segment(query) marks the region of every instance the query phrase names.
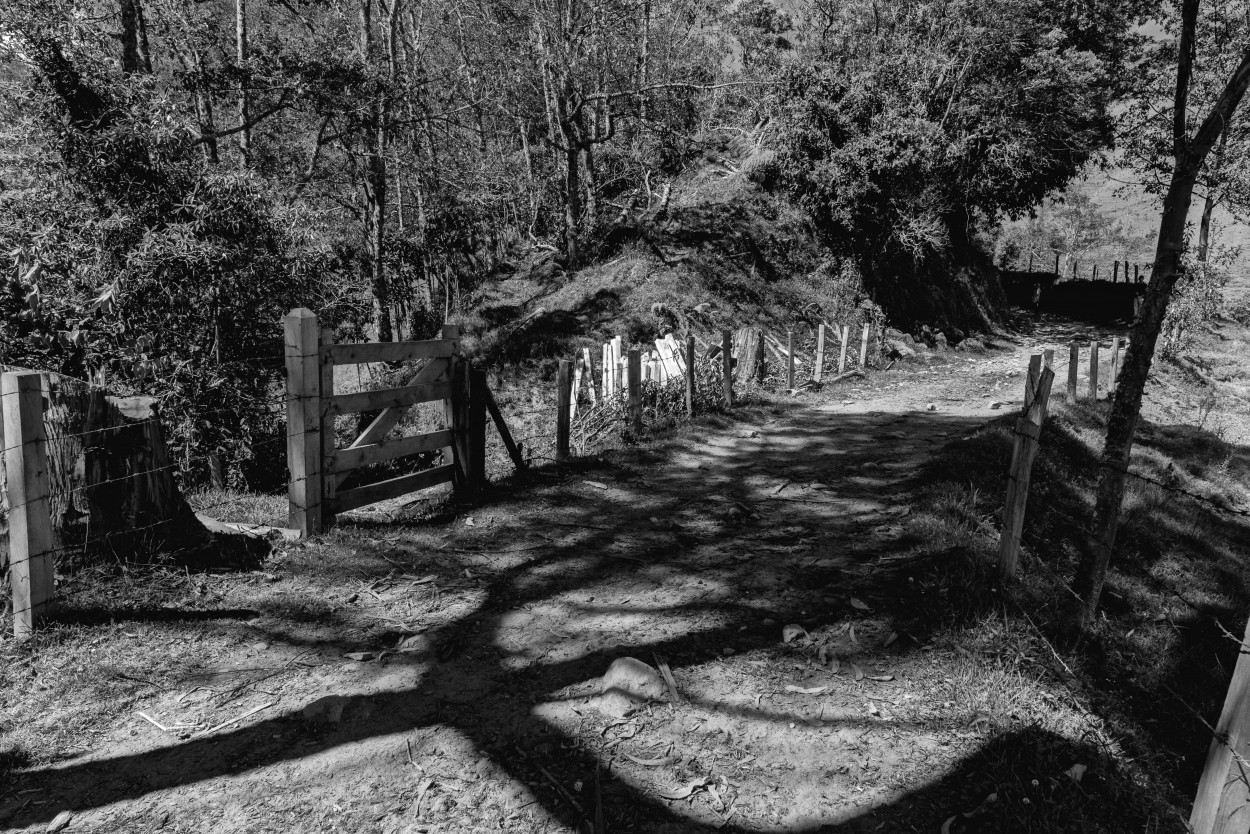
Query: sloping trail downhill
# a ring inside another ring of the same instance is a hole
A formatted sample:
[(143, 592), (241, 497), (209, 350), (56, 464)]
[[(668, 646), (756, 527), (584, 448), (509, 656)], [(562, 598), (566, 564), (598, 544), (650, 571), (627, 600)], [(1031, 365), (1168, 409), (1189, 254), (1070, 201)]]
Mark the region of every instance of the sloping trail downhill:
[[(956, 770), (988, 767), (1004, 734), (987, 725), (955, 655), (902, 631), (882, 575), (914, 558), (941, 558), (941, 548), (904, 525), (924, 468), (937, 448), (1019, 404), (1029, 351), (1002, 342), (985, 354), (950, 353), (775, 406), (752, 406), (728, 419), (707, 418), (642, 448), (535, 474), (482, 507), (422, 524), (345, 523), (329, 535), (280, 556), (277, 582), (223, 578), (221, 604), (260, 612), (248, 622), (160, 624), (166, 639), (194, 642), (194, 660), (135, 692), (85, 752), (16, 774), (14, 793), (0, 802), (0, 824), (39, 831), (62, 809), (74, 812), (71, 831), (569, 831), (690, 831), (871, 830), (935, 798), (953, 813), (984, 798), (955, 778)], [(614, 659), (669, 663), (681, 694), (619, 716), (600, 710), (599, 680)], [(259, 710), (207, 736), (163, 732), (133, 714), (139, 709), (165, 723), (212, 725)]]

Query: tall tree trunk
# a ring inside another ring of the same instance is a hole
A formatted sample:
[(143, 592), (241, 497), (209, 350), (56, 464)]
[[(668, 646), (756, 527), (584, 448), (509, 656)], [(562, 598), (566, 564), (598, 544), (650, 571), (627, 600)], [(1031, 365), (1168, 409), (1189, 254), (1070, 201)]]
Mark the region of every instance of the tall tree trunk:
[[(637, 81), (637, 86), (640, 90), (649, 84), (650, 72), (650, 40), (651, 18), (651, 0), (643, 0), (640, 25), (640, 36)], [(638, 108), (639, 118), (644, 124), (648, 118), (648, 96), (646, 92), (639, 94)]]
[(1075, 586), (1080, 602), (1073, 613), (1073, 625), (1082, 632), (1092, 624), (1115, 544), (1121, 510), (1128, 465), (1145, 386), (1172, 290), (1180, 277), (1185, 225), (1192, 200), (1192, 192), (1205, 160), (1240, 103), (1250, 82), (1250, 49), (1245, 52), (1213, 108), (1191, 140), (1187, 132), (1186, 113), (1194, 55), (1194, 39), (1200, 0), (1184, 0), (1174, 103), (1173, 142), (1175, 164), (1163, 207), (1154, 263), (1140, 315), (1134, 322), (1112, 405), (1103, 452), (1095, 507), (1094, 538), (1080, 561)]
[(122, 53), (121, 60), (121, 68), (124, 76), (129, 76), (139, 73), (141, 69), (141, 63), (139, 51), (139, 0), (121, 0), (120, 8)]
[(152, 72), (152, 64), (146, 22), (146, 18), (141, 4), (135, 0), (138, 22), (138, 51), (140, 63), (143, 72), (150, 75)]
[(1197, 255), (1197, 260), (1204, 264), (1208, 261), (1211, 223), (1214, 208), (1217, 202), (1218, 182), (1220, 176), (1226, 150), (1228, 131), (1224, 130), (1220, 135), (1220, 140), (1215, 152), (1215, 160), (1210, 170), (1199, 229), (1199, 237)]
[(247, 70), (248, 58), (247, 0), (235, 0), (236, 10), (236, 59), (240, 75), (237, 105), (239, 122), (242, 128), (238, 134), (238, 144), (240, 155), (240, 166), (246, 168), (250, 163), (251, 138), (249, 123), (249, 113), (250, 107)]
[(564, 222), (563, 224), (564, 252), (570, 268), (576, 265), (579, 257), (579, 227), (582, 212), (580, 176), (579, 145), (572, 130), (565, 130), (564, 141), (566, 142), (565, 153)]
[[(378, 341), (393, 341), (393, 336), (388, 283), (384, 264), (385, 256), (385, 231), (387, 188), (387, 168), (384, 153), (386, 127), (385, 122), (385, 93), (379, 88), (369, 104), (363, 127), (364, 165), (363, 189), (365, 206), (364, 215), (365, 237), (365, 269), (372, 292)], [(360, 53), (366, 65), (372, 64), (373, 56), (372, 0), (360, 0)]]

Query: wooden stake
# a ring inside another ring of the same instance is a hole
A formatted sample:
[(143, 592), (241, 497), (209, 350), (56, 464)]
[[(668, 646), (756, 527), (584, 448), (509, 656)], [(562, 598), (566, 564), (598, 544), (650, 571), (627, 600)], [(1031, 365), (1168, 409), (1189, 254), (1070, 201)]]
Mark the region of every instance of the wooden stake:
[(1078, 395), (1078, 386), (1080, 347), (1078, 341), (1074, 340), (1070, 344), (1070, 351), (1068, 371), (1067, 392), (1067, 400), (1070, 402), (1076, 402)]
[(793, 391), (795, 387), (795, 368), (794, 345), (794, 337), (793, 330), (788, 331), (787, 350), (787, 390)]
[[(321, 418), (320, 432), (321, 436), (321, 461), (324, 472), (322, 481), (323, 499), (322, 525), (325, 529), (334, 524), (335, 517), (332, 510), (337, 491), (338, 479), (333, 469), (336, 450), (336, 422), (335, 415), (326, 411)], [(333, 330), (329, 328), (321, 328), (320, 335), (319, 364), (320, 368), (320, 396), (323, 402), (334, 396), (334, 371), (335, 365), (329, 348), (334, 344)]]
[(695, 353), (696, 347), (694, 335), (688, 335), (686, 339), (685, 364), (686, 392), (686, 402), (688, 417), (693, 418), (694, 414), (694, 403), (696, 390), (695, 371), (696, 362)]
[(1089, 385), (1090, 399), (1096, 402), (1098, 398), (1099, 346), (1099, 342), (1095, 340), (1091, 342), (1090, 355), (1090, 372)]
[(582, 363), (585, 369), (586, 380), (591, 406), (596, 405), (598, 400), (593, 373), (593, 366), (589, 347), (584, 347), (582, 353)]
[(1117, 258), (1113, 265), (1113, 277), (1112, 282), (1113, 284), (1118, 282), (1120, 263)]
[(722, 330), (722, 356), (723, 378), (723, 391), (726, 408), (734, 408), (733, 376), (732, 341), (732, 330)]
[(641, 373), (641, 351), (637, 348), (631, 348), (628, 352), (628, 410), (630, 422), (635, 433), (642, 433)]
[(1016, 434), (1006, 496), (999, 557), (999, 578), (1003, 586), (1011, 583), (1015, 576), (1032, 466), (1037, 449), (1054, 375), (1050, 368), (1043, 368), (1033, 395), (1030, 399), (1030, 406), (1016, 423)]
[(583, 369), (580, 355), (573, 361), (574, 369), (574, 374), (570, 394), (570, 420), (577, 416), (578, 400), (583, 374)]
[(825, 347), (826, 327), (824, 324), (819, 324), (817, 332), (817, 344), (815, 360), (813, 371), (813, 380), (818, 383), (822, 380), (823, 372)]
[(487, 486), (486, 465), (487, 380), (485, 371), (470, 367), (468, 376), (469, 382), (468, 413), (468, 449), (470, 453), (468, 469), (468, 481), (471, 494), (477, 494)]
[(1054, 271), (1057, 276), (1060, 274), (1060, 253), (1056, 252), (1055, 257), (1055, 264)]
[(1120, 347), (1121, 339), (1117, 336), (1112, 337), (1112, 353), (1109, 371), (1108, 386), (1109, 394), (1114, 392), (1117, 388), (1120, 357)]
[(15, 637), (22, 640), (31, 637), (38, 621), (53, 611), (55, 587), (50, 498), (50, 483), (43, 418), (42, 374), (35, 372), (6, 372), (0, 381), (0, 401), (3, 413), (4, 462), (6, 471), (9, 515), (9, 573), (11, 586)]
[(1039, 353), (1030, 356), (1025, 387), (1023, 413), (1027, 414), (1032, 404), (1033, 399), (1036, 393), (1038, 384), (1042, 370), (1043, 355)]
[(492, 392), (487, 386), (485, 390), (485, 405), (496, 426), (505, 447), (514, 463), (518, 472), (525, 468), (524, 461), (507, 425)]
[(289, 527), (299, 530), (304, 538), (321, 533), (323, 529), (322, 506), (323, 486), (321, 426), (319, 327), (316, 316), (306, 308), (297, 308), (284, 318), (287, 389), (287, 434)]
[(841, 344), (839, 358), (838, 369), (838, 373), (841, 374), (845, 372), (846, 360), (848, 351), (849, 335), (849, 325), (843, 325), (840, 331), (840, 340)]
[(1223, 707), (1207, 757), (1196, 795), (1189, 823), (1194, 834), (1244, 834), (1250, 827), (1250, 792), (1243, 763), (1250, 759), (1250, 622), (1248, 622)]
[(566, 461), (570, 453), (570, 431), (571, 427), (570, 396), (572, 384), (572, 362), (568, 360), (560, 360), (557, 381), (557, 402), (556, 461)]
[(864, 323), (861, 340), (860, 359), (860, 364), (861, 368), (866, 368), (868, 352), (870, 324)]

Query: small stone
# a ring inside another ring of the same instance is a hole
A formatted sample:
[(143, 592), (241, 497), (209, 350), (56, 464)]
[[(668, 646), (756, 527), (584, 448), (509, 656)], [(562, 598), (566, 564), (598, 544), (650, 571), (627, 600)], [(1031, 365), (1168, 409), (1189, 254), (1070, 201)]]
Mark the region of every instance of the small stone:
[(937, 407), (935, 403), (929, 403), (926, 407), (927, 410), (932, 412), (937, 410)]
[(73, 818), (73, 812), (66, 810), (57, 814), (47, 825), (46, 831), (50, 834), (64, 830), (69, 824)]
[(351, 699), (346, 696), (331, 695), (321, 697), (304, 707), (302, 714), (304, 719), (311, 722), (336, 724), (341, 722), (344, 710)]
[(735, 654), (736, 650), (730, 647), (727, 647), (722, 650), (723, 656), (731, 656)]
[(803, 626), (798, 624), (787, 624), (783, 629), (782, 638), (784, 643), (788, 644), (799, 638), (806, 635), (807, 633)]

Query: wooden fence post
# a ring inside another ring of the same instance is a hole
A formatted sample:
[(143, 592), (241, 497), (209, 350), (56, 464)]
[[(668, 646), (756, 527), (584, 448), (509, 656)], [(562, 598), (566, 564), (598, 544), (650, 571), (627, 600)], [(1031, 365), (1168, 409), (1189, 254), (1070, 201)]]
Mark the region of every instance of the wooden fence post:
[(1027, 413), (1031, 406), (1033, 398), (1037, 390), (1037, 384), (1040, 378), (1042, 370), (1043, 354), (1037, 353), (1030, 356), (1027, 373), (1024, 397), (1024, 412)]
[(468, 427), (468, 449), (470, 453), (468, 479), (471, 491), (476, 494), (487, 485), (486, 470), (487, 384), (486, 371), (469, 367)]
[(999, 557), (999, 576), (1001, 584), (1006, 585), (1013, 581), (1016, 571), (1032, 466), (1037, 449), (1046, 408), (1054, 376), (1051, 368), (1043, 368), (1031, 392), (1026, 390), (1026, 399), (1030, 404), (1016, 424), (1016, 434), (1006, 494)]
[(53, 611), (55, 596), (54, 559), (52, 539), (49, 472), (43, 418), (42, 374), (35, 372), (11, 372), (3, 374), (0, 391), (3, 415), (4, 464), (6, 471), (9, 515), (9, 569), (14, 617), (14, 636), (20, 640), (32, 636), (37, 621)]
[(1120, 357), (1120, 337), (1115, 335), (1112, 339), (1112, 353), (1109, 370), (1108, 379), (1108, 386), (1109, 394), (1115, 391), (1118, 381), (1118, 377)]
[(320, 333), (316, 315), (304, 308), (296, 308), (284, 318), (284, 334), (287, 382), (287, 434), (289, 526), (300, 531), (303, 538), (321, 533), (323, 529), (323, 480), (321, 427), (322, 423), (320, 388), (321, 377), (319, 339)]
[(570, 395), (572, 384), (572, 362), (568, 360), (560, 360), (557, 381), (557, 418), (556, 441), (556, 461), (564, 461), (568, 459), (570, 452), (571, 418)]
[[(338, 481), (334, 467), (336, 448), (336, 418), (331, 414), (326, 414), (321, 419), (320, 427), (321, 437), (321, 463), (323, 472), (322, 485), (322, 524), (325, 529), (334, 524), (335, 518), (332, 510), (337, 489)], [(334, 343), (333, 329), (323, 327), (320, 332), (319, 360), (320, 374), (319, 395), (323, 403), (334, 395), (334, 366), (329, 349)]]
[(627, 369), (628, 383), (628, 412), (631, 426), (636, 433), (641, 433), (643, 425), (642, 420), (641, 385), (641, 351), (637, 348), (631, 348), (628, 352), (628, 365)]
[(839, 358), (838, 369), (839, 376), (845, 372), (846, 359), (848, 351), (849, 333), (849, 325), (845, 325), (841, 327), (839, 334), (841, 343)]
[(1099, 353), (1099, 342), (1096, 340), (1091, 341), (1090, 358), (1090, 374), (1089, 385), (1090, 399), (1096, 402), (1098, 398)]
[(1080, 351), (1079, 343), (1074, 339), (1070, 344), (1070, 349), (1067, 386), (1067, 400), (1070, 402), (1076, 402), (1078, 395), (1078, 383)]
[(1060, 268), (1060, 253), (1056, 251), (1055, 258), (1055, 263), (1054, 272), (1059, 276)]
[(696, 367), (696, 344), (694, 335), (688, 335), (686, 339), (685, 361), (686, 391), (686, 401), (688, 417), (693, 418), (695, 410), (694, 405), (696, 386), (695, 373)]
[(1243, 834), (1250, 826), (1250, 792), (1241, 763), (1250, 758), (1250, 622), (1248, 622), (1221, 713), (1198, 787), (1189, 823), (1194, 834)]
[(795, 386), (795, 368), (794, 345), (794, 335), (793, 330), (789, 330), (787, 344), (787, 390), (793, 391)]
[(722, 330), (722, 337), (723, 392), (726, 408), (733, 408), (734, 404), (733, 379), (732, 336), (732, 330)]
[(860, 358), (860, 365), (861, 369), (866, 368), (867, 363), (870, 323), (864, 323), (861, 341)]
[(813, 380), (818, 383), (822, 380), (825, 348), (826, 328), (825, 324), (819, 324), (817, 332), (817, 343), (814, 367), (813, 370)]

